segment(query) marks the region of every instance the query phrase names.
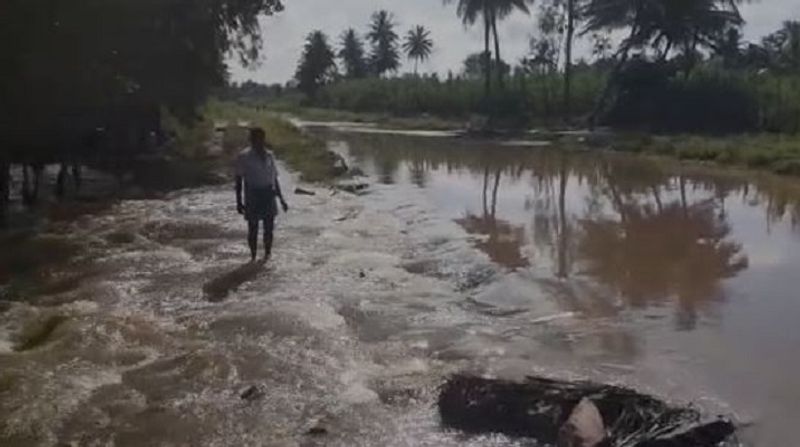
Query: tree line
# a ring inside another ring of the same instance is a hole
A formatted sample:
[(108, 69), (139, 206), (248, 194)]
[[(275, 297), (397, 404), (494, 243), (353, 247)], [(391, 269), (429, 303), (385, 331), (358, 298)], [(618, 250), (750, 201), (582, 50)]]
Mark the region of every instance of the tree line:
[[(462, 104), (460, 108), (451, 110), (449, 115), (462, 116), (470, 113), (509, 114), (539, 110), (550, 115), (556, 110), (562, 122), (580, 121), (664, 130), (710, 131), (745, 130), (800, 131), (800, 111), (794, 105), (800, 97), (800, 21), (787, 21), (781, 28), (758, 42), (744, 42), (742, 32), (745, 22), (739, 9), (740, 0), (540, 0), (536, 3), (526, 0), (444, 0), (445, 4), (455, 4), (455, 12), (466, 26), (482, 26), (484, 38), (482, 51), (469, 55), (461, 72), (441, 81), (437, 75), (417, 77), (416, 62), (429, 58), (433, 43), (420, 44), (430, 38), (422, 27), (407, 34), (403, 48), (407, 57), (415, 62), (414, 75), (401, 80), (387, 75), (398, 74), (399, 40), (391, 12), (375, 12), (365, 40), (372, 46), (367, 55), (362, 37), (352, 28), (344, 33), (337, 52), (326, 35), (318, 30), (309, 35), (295, 78), (312, 103), (324, 106), (341, 106), (346, 101), (354, 111), (374, 111), (392, 100), (403, 101), (402, 94), (412, 95), (418, 113), (430, 113), (443, 108), (440, 104), (428, 104), (432, 89), (441, 97), (467, 93), (470, 98), (448, 98), (446, 102)], [(528, 55), (510, 64), (503, 60), (499, 29), (511, 13), (532, 14), (535, 5), (538, 9), (531, 31)], [(573, 48), (578, 39), (590, 42), (591, 57), (575, 60)], [(356, 93), (365, 91), (363, 107), (344, 97), (341, 92)], [(482, 83), (482, 97), (475, 98), (475, 89), (457, 85), (465, 80)], [(716, 117), (697, 117), (698, 104), (712, 107), (705, 111), (721, 113)], [(415, 87), (426, 92), (425, 98), (413, 93)], [(547, 107), (532, 103), (546, 101)]]
[[(402, 41), (397, 31), (398, 26), (393, 14), (385, 10), (380, 10), (373, 14), (364, 38), (355, 29), (349, 28), (341, 34), (338, 52), (331, 46), (329, 37), (318, 29), (307, 36), (303, 52), (295, 76), (299, 89), (313, 99), (321, 87), (339, 78), (350, 79), (361, 79), (371, 76), (380, 77), (397, 72), (401, 64), (401, 52), (415, 64), (414, 73), (417, 73), (419, 63), (425, 61), (431, 56), (434, 46), (430, 31), (421, 25), (417, 25), (409, 30)], [(338, 70), (337, 58), (341, 61), (342, 73)], [(371, 47), (368, 54), (365, 46), (365, 40)]]

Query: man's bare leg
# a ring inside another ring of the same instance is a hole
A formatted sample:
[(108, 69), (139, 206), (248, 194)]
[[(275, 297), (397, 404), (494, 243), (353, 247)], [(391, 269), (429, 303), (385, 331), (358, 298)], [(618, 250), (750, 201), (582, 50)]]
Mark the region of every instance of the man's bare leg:
[(273, 237), (274, 229), (274, 217), (270, 217), (264, 220), (264, 232), (263, 236), (265, 253), (264, 254), (264, 261), (268, 260), (271, 256), (272, 249), (274, 236)]
[(259, 227), (259, 223), (258, 219), (248, 220), (248, 243), (251, 253), (251, 262), (255, 262), (257, 255), (257, 248)]

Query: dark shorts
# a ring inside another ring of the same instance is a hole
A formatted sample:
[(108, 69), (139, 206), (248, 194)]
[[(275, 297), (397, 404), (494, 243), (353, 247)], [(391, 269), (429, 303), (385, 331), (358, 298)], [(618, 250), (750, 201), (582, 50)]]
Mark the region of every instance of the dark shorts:
[(246, 205), (245, 219), (249, 221), (257, 220), (274, 219), (277, 213), (276, 195), (274, 189), (247, 189), (245, 197), (245, 207)]

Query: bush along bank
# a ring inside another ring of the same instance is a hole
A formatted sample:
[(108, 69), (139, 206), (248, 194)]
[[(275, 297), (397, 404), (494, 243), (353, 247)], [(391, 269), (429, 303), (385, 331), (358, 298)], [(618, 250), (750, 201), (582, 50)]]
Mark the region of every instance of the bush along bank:
[(276, 156), (283, 161), (292, 169), (300, 173), (302, 180), (312, 182), (324, 182), (332, 180), (347, 173), (347, 168), (341, 157), (327, 148), (325, 142), (306, 133), (275, 113), (232, 103), (213, 101), (207, 107), (206, 116), (217, 123), (225, 125), (222, 147), (225, 158), (231, 159), (237, 155), (241, 149), (249, 145), (248, 136), (249, 128), (255, 126), (263, 128)]

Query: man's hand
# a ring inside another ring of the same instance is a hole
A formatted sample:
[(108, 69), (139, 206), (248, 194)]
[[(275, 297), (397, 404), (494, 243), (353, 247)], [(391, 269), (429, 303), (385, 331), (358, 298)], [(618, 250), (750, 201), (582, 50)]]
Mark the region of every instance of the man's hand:
[(246, 211), (246, 207), (241, 203), (237, 203), (237, 211), (240, 215), (244, 215)]
[(289, 208), (289, 207), (285, 200), (281, 199), (281, 203), (284, 213), (288, 212)]

